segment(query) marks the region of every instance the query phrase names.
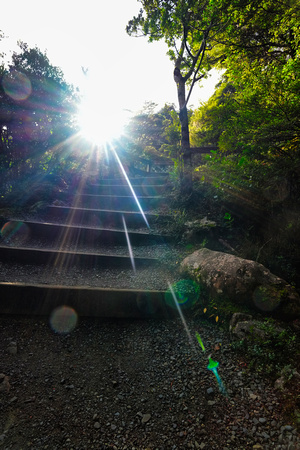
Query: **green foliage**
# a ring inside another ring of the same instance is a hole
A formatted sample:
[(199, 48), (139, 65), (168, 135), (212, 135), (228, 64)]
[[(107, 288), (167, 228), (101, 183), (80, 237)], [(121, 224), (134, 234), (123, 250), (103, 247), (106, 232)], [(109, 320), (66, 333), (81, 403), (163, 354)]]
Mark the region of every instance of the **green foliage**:
[(177, 159), (180, 140), (180, 125), (178, 116), (173, 105), (166, 104), (163, 108), (156, 112), (157, 105), (153, 103), (147, 103), (142, 111), (138, 114), (134, 116), (125, 128), (125, 135), (122, 144), (131, 154), (156, 159), (169, 157)]
[(249, 362), (249, 368), (274, 378), (278, 377), (283, 369), (289, 367), (289, 364), (294, 364), (294, 362), (298, 360), (299, 354), (299, 343), (296, 335), (288, 328), (279, 328), (275, 321), (269, 318), (261, 322), (260, 328), (263, 333), (261, 335), (257, 333), (250, 339), (233, 342), (231, 346), (233, 350), (243, 353)]
[(183, 173), (183, 164), (181, 160), (179, 159), (175, 159), (174, 162), (174, 167), (172, 171), (170, 171), (170, 181), (172, 185), (172, 190), (176, 197), (179, 195), (181, 187), (181, 181)]
[(227, 212), (224, 214), (225, 226), (225, 227), (229, 228), (233, 228), (232, 227), (234, 221), (234, 218), (232, 216), (229, 212)]
[[(300, 32), (296, 22), (300, 11), (298, 3), (287, 0), (280, 3), (268, 0), (261, 2), (251, 1), (246, 4), (242, 1), (229, 2), (225, 0), (221, 4), (228, 9), (228, 19), (227, 24), (217, 37), (218, 43), (213, 50), (218, 61), (217, 66), (226, 71), (213, 97), (205, 104), (195, 111), (191, 121), (191, 141), (195, 146), (208, 145), (218, 145), (220, 154), (207, 157), (207, 166), (203, 173), (221, 189), (227, 190), (249, 191), (267, 199), (269, 193), (279, 201), (285, 200), (291, 194), (295, 200), (300, 194), (299, 174), (300, 158), (300, 51), (299, 46)], [(274, 184), (284, 186), (286, 193), (274, 194)]]
[[(73, 118), (76, 111), (77, 95), (73, 88), (65, 82), (61, 69), (52, 65), (46, 54), (41, 52), (37, 47), (29, 48), (27, 44), (19, 42), (20, 53), (14, 52), (8, 69), (3, 67), (0, 71), (0, 96), (1, 106), (0, 129), (0, 172), (2, 193), (27, 198), (24, 193), (32, 193), (34, 186), (40, 186), (46, 176), (57, 176), (69, 167), (77, 164), (66, 154), (66, 142), (76, 131)], [(25, 179), (30, 180), (30, 189), (26, 188), (24, 184)]]

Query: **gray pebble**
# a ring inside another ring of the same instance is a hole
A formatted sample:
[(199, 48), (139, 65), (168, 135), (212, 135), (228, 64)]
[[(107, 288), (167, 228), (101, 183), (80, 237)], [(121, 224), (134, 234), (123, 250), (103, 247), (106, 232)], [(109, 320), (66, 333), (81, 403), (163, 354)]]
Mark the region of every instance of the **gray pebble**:
[(259, 418), (259, 422), (262, 424), (266, 423), (268, 421), (264, 418)]
[(151, 416), (151, 414), (144, 414), (141, 421), (142, 423), (146, 423), (150, 420)]

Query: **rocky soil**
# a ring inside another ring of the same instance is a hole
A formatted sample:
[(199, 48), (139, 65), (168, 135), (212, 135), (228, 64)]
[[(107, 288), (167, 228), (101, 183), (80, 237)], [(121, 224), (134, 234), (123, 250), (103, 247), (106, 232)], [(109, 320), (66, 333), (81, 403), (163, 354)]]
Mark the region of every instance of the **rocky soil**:
[[(135, 450), (158, 449), (282, 449), (295, 450), (300, 448), (300, 436), (283, 413), (282, 394), (263, 376), (249, 371), (244, 356), (236, 353), (232, 349), (229, 334), (218, 327), (205, 325), (200, 319), (194, 320), (186, 314), (186, 318), (142, 321), (106, 321), (78, 318), (73, 314), (70, 321), (57, 322), (54, 312), (51, 318), (0, 316), (1, 339), (0, 344), (0, 385), (0, 449), (121, 449)], [(208, 355), (220, 363), (218, 371), (226, 390), (222, 393), (213, 372), (207, 370)], [(203, 351), (195, 337), (197, 331), (200, 335), (206, 351)]]

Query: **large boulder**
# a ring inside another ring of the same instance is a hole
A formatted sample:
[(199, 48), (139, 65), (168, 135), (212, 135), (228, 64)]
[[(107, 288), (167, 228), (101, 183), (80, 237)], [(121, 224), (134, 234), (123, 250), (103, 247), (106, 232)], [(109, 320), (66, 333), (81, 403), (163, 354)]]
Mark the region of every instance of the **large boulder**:
[(263, 312), (270, 313), (275, 317), (285, 320), (294, 320), (300, 317), (300, 298), (295, 289), (284, 280), (271, 273), (265, 266), (254, 261), (241, 258), (231, 254), (211, 250), (204, 248), (194, 252), (183, 260), (181, 264), (181, 271), (201, 285), (205, 286), (213, 297), (228, 298), (235, 303), (255, 308)]

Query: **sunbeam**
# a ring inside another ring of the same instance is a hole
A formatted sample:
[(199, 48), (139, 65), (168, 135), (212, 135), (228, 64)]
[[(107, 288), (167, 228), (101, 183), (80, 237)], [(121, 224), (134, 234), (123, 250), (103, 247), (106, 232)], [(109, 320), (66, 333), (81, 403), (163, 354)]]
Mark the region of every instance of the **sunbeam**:
[(132, 186), (124, 168), (117, 153), (115, 149), (113, 149), (114, 154), (117, 161), (126, 180), (134, 198), (136, 202), (144, 220), (148, 228), (150, 229), (150, 227), (147, 219), (139, 202)]
[(136, 269), (135, 264), (133, 253), (131, 245), (127, 228), (126, 223), (124, 216), (125, 215), (122, 215), (122, 219), (125, 233), (130, 257), (132, 265), (132, 266), (134, 273), (136, 273)]
[(73, 207), (70, 211), (66, 221), (66, 228), (63, 227), (61, 232), (57, 240), (59, 251), (52, 264), (52, 270), (57, 269), (61, 271), (62, 277), (65, 270), (66, 272), (72, 263), (73, 255), (70, 255), (62, 253), (61, 252), (64, 248), (73, 243), (76, 247), (78, 246), (79, 234), (74, 234), (74, 230), (71, 226), (74, 220), (74, 216), (76, 212), (76, 208), (79, 203), (79, 195), (83, 190), (87, 180), (89, 171), (92, 170), (93, 152), (88, 153), (88, 158), (86, 169), (83, 176), (80, 178), (78, 186), (76, 188), (76, 195), (74, 196), (74, 200)]
[(190, 331), (188, 327), (185, 319), (183, 315), (179, 304), (177, 300), (176, 295), (170, 282), (168, 282), (169, 289), (171, 293), (175, 304), (177, 308), (178, 312), (183, 324), (189, 340), (190, 344), (194, 351), (196, 351), (196, 348), (192, 338), (191, 335)]

